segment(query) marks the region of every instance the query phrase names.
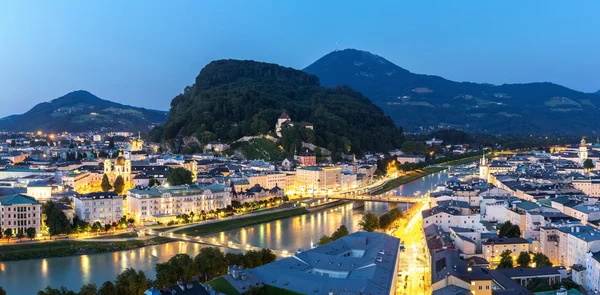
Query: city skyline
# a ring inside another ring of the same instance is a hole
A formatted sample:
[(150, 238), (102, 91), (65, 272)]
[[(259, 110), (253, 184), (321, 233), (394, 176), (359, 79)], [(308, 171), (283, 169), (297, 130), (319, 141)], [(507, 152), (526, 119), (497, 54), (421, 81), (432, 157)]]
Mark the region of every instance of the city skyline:
[(129, 105), (168, 110), (171, 99), (192, 83), (202, 67), (212, 60), (228, 58), (257, 60), (301, 69), (336, 48), (355, 48), (377, 54), (412, 72), (437, 75), (453, 80), (500, 84), (548, 81), (585, 92), (594, 92), (600, 89), (600, 83), (594, 80), (600, 73), (600, 60), (594, 53), (600, 44), (593, 38), (593, 29), (600, 24), (593, 14), (599, 4), (589, 1), (575, 8), (556, 2), (528, 2), (515, 9), (515, 2), (505, 2), (501, 4), (477, 3), (458, 5), (454, 3), (414, 4), (387, 3), (377, 7), (364, 7), (357, 3), (322, 3), (284, 4), (266, 1), (255, 3), (238, 2), (234, 5), (186, 2), (165, 5), (155, 2), (141, 4), (133, 2), (116, 5), (64, 1), (50, 4), (40, 3), (35, 11), (20, 3), (2, 3), (0, 12), (0, 38), (8, 41), (0, 49), (0, 63), (10, 70), (0, 71), (0, 101), (9, 103), (0, 116), (22, 113), (38, 103), (56, 98), (78, 89), (88, 90), (102, 98)]

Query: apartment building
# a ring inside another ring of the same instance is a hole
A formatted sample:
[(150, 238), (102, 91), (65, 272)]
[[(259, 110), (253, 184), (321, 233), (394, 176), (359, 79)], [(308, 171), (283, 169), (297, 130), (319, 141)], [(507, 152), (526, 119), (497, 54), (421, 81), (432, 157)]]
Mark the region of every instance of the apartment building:
[(91, 223), (99, 222), (102, 224), (109, 224), (119, 221), (123, 215), (123, 208), (124, 202), (122, 197), (113, 192), (100, 192), (94, 193), (76, 195), (73, 200), (74, 202), (74, 210), (77, 217), (81, 220)]
[(159, 221), (164, 222), (174, 219), (177, 215), (195, 213), (206, 212), (219, 209), (224, 208), (231, 204), (231, 187), (218, 184), (211, 184), (209, 185), (199, 185), (168, 187), (161, 187), (146, 189), (133, 189), (128, 191), (127, 196), (127, 204), (128, 212), (136, 221), (147, 224)]
[(0, 196), (0, 226), (3, 231), (7, 229), (12, 229), (14, 235), (20, 232), (25, 233), (28, 228), (33, 228), (40, 234), (42, 222), (42, 204), (32, 197), (21, 194), (15, 194), (13, 195)]
[(321, 193), (326, 193), (330, 190), (335, 190), (340, 188), (341, 184), (341, 169), (338, 167), (316, 167), (305, 167), (296, 170), (295, 184), (298, 190), (316, 194)]

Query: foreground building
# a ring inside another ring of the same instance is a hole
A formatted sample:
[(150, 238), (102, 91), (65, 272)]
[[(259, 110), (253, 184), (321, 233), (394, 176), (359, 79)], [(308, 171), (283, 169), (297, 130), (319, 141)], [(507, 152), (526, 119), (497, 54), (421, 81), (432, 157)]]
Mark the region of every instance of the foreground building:
[(302, 294), (326, 295), (333, 294), (364, 294), (379, 295), (396, 293), (396, 286), (400, 240), (385, 234), (370, 232), (357, 232), (330, 243), (254, 269), (252, 273), (257, 276), (266, 284)]
[(7, 229), (12, 229), (13, 233), (15, 236), (20, 232), (24, 234), (26, 233), (27, 228), (33, 228), (40, 234), (41, 228), (42, 205), (32, 197), (20, 194), (13, 194), (15, 195), (0, 196), (0, 227), (3, 231)]
[(168, 187), (162, 187), (147, 189), (133, 189), (128, 191), (127, 196), (127, 205), (129, 216), (133, 217), (136, 221), (143, 223), (168, 222), (178, 215), (185, 214), (205, 212), (225, 208), (231, 204), (231, 187), (218, 184), (211, 184), (209, 185), (199, 185)]

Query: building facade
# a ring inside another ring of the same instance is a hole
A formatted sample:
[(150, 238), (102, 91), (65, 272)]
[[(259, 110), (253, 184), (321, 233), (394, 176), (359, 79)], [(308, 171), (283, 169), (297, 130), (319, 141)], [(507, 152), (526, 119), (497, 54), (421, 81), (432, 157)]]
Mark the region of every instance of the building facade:
[(225, 208), (231, 204), (231, 187), (218, 184), (212, 184), (210, 185), (199, 185), (168, 187), (161, 187), (146, 189), (133, 189), (128, 191), (127, 196), (127, 203), (128, 213), (137, 221), (145, 224), (154, 223), (158, 221), (163, 222), (173, 220), (177, 215), (204, 212)]
[(25, 234), (28, 228), (34, 228), (37, 234), (41, 232), (42, 218), (42, 204), (33, 198), (33, 197), (20, 194), (15, 194), (13, 195), (0, 196), (0, 226), (4, 232), (7, 229), (12, 229), (13, 235), (16, 236), (18, 232)]
[(122, 197), (112, 192), (98, 192), (100, 193), (95, 193), (76, 195), (74, 198), (74, 207), (75, 213), (79, 219), (91, 223), (99, 222), (102, 224), (111, 224), (114, 222), (118, 222), (124, 214), (123, 209), (124, 202)]

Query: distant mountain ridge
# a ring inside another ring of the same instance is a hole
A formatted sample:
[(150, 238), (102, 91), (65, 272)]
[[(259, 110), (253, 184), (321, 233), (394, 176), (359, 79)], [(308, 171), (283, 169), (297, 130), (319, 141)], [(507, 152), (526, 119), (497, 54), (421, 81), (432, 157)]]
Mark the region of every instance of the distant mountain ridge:
[(416, 74), (400, 67), (377, 55), (353, 49), (330, 52), (304, 69), (305, 72), (316, 75), (323, 86), (347, 85), (367, 96), (398, 124), (408, 131), (416, 132), (448, 127), (480, 132), (503, 133), (579, 133), (595, 131), (600, 124), (600, 119), (597, 115), (600, 105), (600, 96), (577, 91), (551, 83), (537, 83), (496, 85), (466, 82), (457, 82), (433, 75)]
[(165, 123), (168, 112), (129, 106), (102, 99), (85, 90), (77, 90), (48, 102), (39, 103), (24, 114), (8, 116), (0, 119), (0, 131), (20, 132), (41, 130), (45, 132), (83, 132), (99, 130), (140, 130), (147, 129), (152, 125)]

